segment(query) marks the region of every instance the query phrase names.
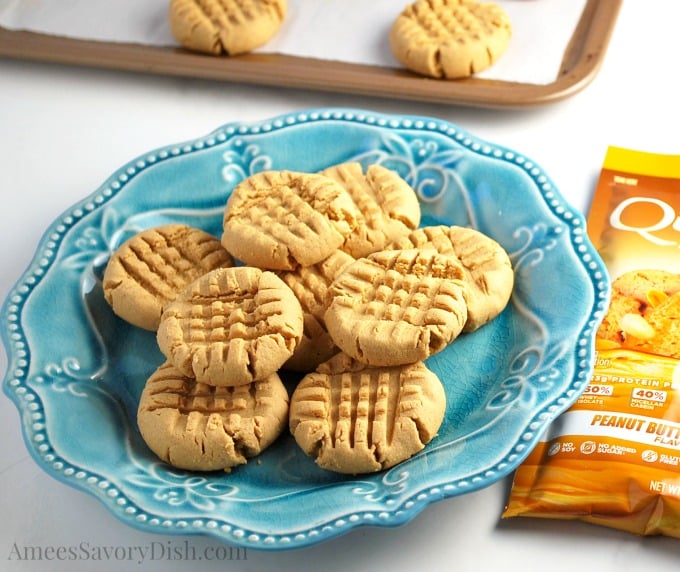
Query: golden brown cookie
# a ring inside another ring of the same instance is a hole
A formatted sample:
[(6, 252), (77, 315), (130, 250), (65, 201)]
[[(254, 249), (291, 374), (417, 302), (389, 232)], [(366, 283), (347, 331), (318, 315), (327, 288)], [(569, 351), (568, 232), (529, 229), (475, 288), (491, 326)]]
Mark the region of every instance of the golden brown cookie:
[(468, 77), (489, 67), (506, 51), (511, 35), (511, 24), (505, 11), (496, 3), (471, 0), (417, 0), (405, 8), (395, 21), (390, 31), (390, 45), (395, 58), (407, 68), (422, 75), (438, 78), (454, 79)]
[(397, 240), (417, 228), (420, 222), (421, 213), (420, 206), (416, 193), (406, 181), (397, 173), (378, 164), (370, 165), (365, 171), (359, 162), (349, 162), (328, 168), (320, 173), (339, 182), (349, 193), (357, 206), (360, 213), (356, 228), (350, 234), (341, 248), (357, 259), (385, 248), (388, 243)]
[(645, 316), (645, 320), (652, 328), (654, 335), (644, 339), (644, 344), (640, 344), (640, 349), (653, 353), (674, 358), (680, 358), (680, 291), (670, 295), (658, 294), (651, 298), (654, 300)]
[(446, 406), (446, 395), (440, 379), (421, 362), (402, 366), (384, 367), (367, 366), (340, 353), (303, 378), (291, 395), (289, 425), (290, 430), (299, 446), (324, 469), (347, 474), (375, 472), (391, 467), (411, 457), (424, 448), (436, 434), (443, 420)]
[(387, 366), (411, 363), (424, 359), (442, 350), (459, 335), (467, 319), (465, 295), (464, 270), (455, 258), (439, 254), (434, 250), (413, 250), (382, 251), (358, 260), (349, 266), (338, 276), (329, 289), (329, 305), (324, 317), (326, 327), (335, 343), (351, 357), (370, 365)]
[(177, 41), (186, 48), (204, 53), (234, 55), (248, 52), (263, 45), (272, 38), (279, 29), (285, 17), (287, 9), (287, 0), (171, 0), (169, 8), (169, 21), (171, 32)]
[(233, 266), (233, 260), (217, 238), (201, 230), (182, 224), (171, 224), (142, 231), (126, 241), (113, 253), (106, 267), (103, 278), (103, 289), (105, 298), (117, 315), (135, 326), (152, 331), (157, 329), (163, 307), (174, 300), (180, 291), (197, 278), (210, 270)]
[(606, 340), (617, 346), (680, 359), (680, 275), (663, 270), (644, 269), (627, 272), (613, 281), (610, 305), (597, 333), (598, 340)]
[(198, 382), (185, 376), (167, 361), (155, 371), (147, 381), (140, 399), (137, 416), (138, 426), (147, 446), (162, 460), (180, 469), (205, 471), (224, 470), (243, 464), (266, 449), (281, 433), (287, 424), (289, 399), (286, 389), (277, 374), (272, 374), (264, 380), (236, 387), (217, 387)]
[(287, 171), (267, 171), (249, 177), (235, 187), (225, 206), (222, 245), (234, 256), (249, 265), (272, 270), (293, 270), (299, 266), (309, 266), (325, 259), (341, 246), (355, 227), (360, 214), (351, 197), (340, 184), (328, 177), (316, 174)]
[(306, 267), (300, 267), (294, 271), (280, 271), (279, 276), (290, 287), (302, 306), (304, 317), (303, 335), (292, 356), (284, 365), (286, 369), (302, 372), (314, 371), (319, 364), (327, 360), (339, 350), (326, 330), (323, 317), (326, 309), (326, 297), (329, 286), (338, 275), (350, 264), (354, 262), (354, 258), (345, 252), (338, 250), (323, 261), (314, 265)]
[(303, 317), (303, 335), (295, 350), (294, 354), (283, 364), (282, 368), (292, 372), (305, 373), (312, 371), (320, 364), (339, 352), (339, 349), (327, 331), (324, 324), (316, 319), (312, 314), (305, 313)]
[(514, 284), (514, 273), (510, 259), (503, 247), (490, 237), (474, 229), (466, 227), (438, 225), (418, 229), (390, 246), (397, 249), (413, 248), (424, 249), (434, 249), (443, 254), (457, 257), (465, 271), (465, 277), (468, 287), (465, 291), (468, 317), (464, 328), (465, 332), (474, 331), (497, 316), (508, 304)]
[(272, 272), (241, 266), (209, 272), (188, 286), (163, 313), (157, 334), (159, 347), (168, 360), (186, 376), (211, 385), (228, 386), (241, 385), (264, 379), (278, 370), (293, 353), (303, 331), (303, 316), (300, 304), (290, 288)]

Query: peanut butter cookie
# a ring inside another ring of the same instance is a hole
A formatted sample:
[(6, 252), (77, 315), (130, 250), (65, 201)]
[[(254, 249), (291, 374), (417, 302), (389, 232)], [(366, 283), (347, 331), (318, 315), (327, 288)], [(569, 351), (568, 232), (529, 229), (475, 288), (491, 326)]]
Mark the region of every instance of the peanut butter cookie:
[(142, 231), (126, 241), (113, 253), (106, 267), (103, 278), (103, 289), (105, 298), (117, 315), (132, 324), (146, 330), (157, 331), (162, 310), (169, 303), (191, 282), (210, 270), (233, 266), (233, 259), (222, 246), (219, 239), (201, 230), (181, 224), (171, 224)]
[(349, 235), (341, 248), (357, 259), (377, 251), (383, 250), (389, 242), (397, 240), (417, 228), (420, 222), (421, 213), (420, 206), (416, 193), (411, 187), (399, 174), (378, 164), (370, 165), (365, 171), (359, 162), (350, 162), (328, 168), (321, 173), (339, 182), (348, 192), (360, 211), (356, 227)]
[(303, 378), (291, 396), (289, 426), (298, 445), (324, 469), (347, 474), (376, 472), (393, 466), (409, 458), (424, 448), (436, 434), (443, 420), (446, 406), (446, 395), (442, 384), (438, 377), (421, 362), (402, 366), (384, 367), (368, 366), (340, 353)]
[(455, 258), (439, 254), (434, 250), (412, 250), (382, 251), (361, 259), (350, 265), (338, 276), (329, 289), (329, 305), (324, 317), (327, 329), (335, 343), (346, 353), (357, 360), (371, 365), (386, 366), (405, 364), (422, 360), (442, 350), (459, 335), (467, 319), (465, 296), (464, 270)]
[(264, 379), (278, 370), (293, 353), (303, 331), (303, 314), (300, 304), (290, 288), (273, 273), (250, 267), (239, 266), (210, 272), (190, 284), (163, 313), (157, 334), (159, 347), (168, 360), (186, 376), (210, 385), (229, 386), (241, 385)]
[(206, 471), (227, 470), (243, 464), (266, 449), (285, 429), (288, 416), (289, 397), (284, 385), (276, 373), (263, 380), (236, 387), (211, 386), (186, 377), (168, 361), (155, 371), (147, 381), (140, 399), (137, 416), (138, 427), (147, 445), (161, 460), (181, 469)]
[(412, 248), (437, 250), (441, 254), (457, 257), (465, 272), (465, 280), (468, 286), (465, 292), (468, 317), (464, 328), (465, 332), (474, 331), (494, 318), (507, 306), (514, 286), (514, 273), (509, 256), (500, 244), (488, 236), (474, 229), (466, 227), (438, 225), (420, 228), (391, 246), (398, 249)]
[(303, 310), (304, 323), (303, 334), (301, 339), (290, 359), (284, 364), (284, 368), (295, 371), (306, 372), (314, 371), (319, 364), (327, 360), (340, 350), (325, 329), (324, 316), (327, 305), (327, 291), (333, 281), (349, 264), (353, 263), (355, 259), (344, 251), (338, 250), (323, 261), (314, 265), (306, 267), (300, 267), (294, 271), (283, 271), (278, 274), (281, 278), (291, 289), (299, 301)]
[(279, 29), (286, 15), (287, 7), (287, 0), (171, 0), (169, 8), (169, 21), (171, 32), (177, 41), (186, 48), (197, 51), (217, 55), (235, 55), (248, 52), (263, 45), (272, 38)]
[(341, 246), (356, 226), (360, 213), (352, 198), (339, 183), (324, 175), (286, 171), (267, 171), (249, 177), (236, 186), (228, 200), (225, 208), (222, 244), (234, 256), (249, 265), (269, 270), (293, 270), (298, 266), (309, 266), (325, 259)]
[(395, 21), (390, 32), (390, 42), (392, 51), (397, 60), (407, 68), (422, 75), (437, 78), (454, 79), (468, 77), (489, 67), (506, 51), (511, 35), (511, 24), (505, 11), (496, 3), (471, 0), (418, 0), (405, 8)]

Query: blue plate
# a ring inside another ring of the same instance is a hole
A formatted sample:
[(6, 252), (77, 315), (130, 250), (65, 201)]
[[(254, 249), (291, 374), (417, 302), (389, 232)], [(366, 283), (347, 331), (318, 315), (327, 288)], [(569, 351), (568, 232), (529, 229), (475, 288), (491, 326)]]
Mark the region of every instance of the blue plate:
[[(407, 522), (433, 501), (478, 490), (497, 481), (516, 469), (551, 421), (574, 402), (588, 382), (594, 358), (594, 335), (608, 300), (609, 283), (605, 267), (587, 237), (584, 219), (567, 204), (543, 169), (519, 153), (482, 141), (456, 126), (437, 119), (387, 115), (351, 109), (322, 109), (295, 113), (252, 124), (231, 123), (199, 139), (155, 150), (126, 164), (93, 193), (56, 220), (47, 231), (32, 262), (5, 301), (2, 312), (2, 334), (10, 361), (3, 388), (19, 409), (27, 447), (41, 467), (55, 477), (96, 497), (121, 520), (152, 533), (208, 534), (236, 545), (264, 549), (285, 549), (315, 544), (360, 526), (393, 526)], [(397, 171), (416, 189), (421, 201), (425, 224), (441, 223), (473, 226), (500, 242), (511, 255), (517, 281), (509, 307), (495, 320), (472, 334), (464, 335), (427, 363), (445, 383), (449, 405), (439, 435), (417, 456), (383, 473), (350, 477), (324, 472), (300, 451), (287, 432), (256, 460), (229, 473), (188, 473), (161, 464), (145, 446), (136, 427), (136, 405), (147, 377), (163, 361), (153, 334), (130, 327), (113, 315), (102, 296), (101, 275), (111, 252), (136, 231), (162, 224), (182, 221), (220, 236), (223, 208), (233, 186), (247, 176), (267, 168), (315, 171), (347, 160), (381, 164)]]

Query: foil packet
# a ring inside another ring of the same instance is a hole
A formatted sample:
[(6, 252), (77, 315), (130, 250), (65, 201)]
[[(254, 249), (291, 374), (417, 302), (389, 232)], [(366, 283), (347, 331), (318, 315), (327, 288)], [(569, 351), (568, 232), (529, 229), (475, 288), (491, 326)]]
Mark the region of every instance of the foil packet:
[(680, 155), (662, 155), (610, 146), (605, 157), (588, 216), (588, 234), (608, 268), (612, 282), (611, 300), (596, 335), (596, 358), (591, 380), (575, 403), (552, 424), (515, 473), (503, 518), (526, 517), (580, 520), (641, 535), (662, 535), (680, 538)]

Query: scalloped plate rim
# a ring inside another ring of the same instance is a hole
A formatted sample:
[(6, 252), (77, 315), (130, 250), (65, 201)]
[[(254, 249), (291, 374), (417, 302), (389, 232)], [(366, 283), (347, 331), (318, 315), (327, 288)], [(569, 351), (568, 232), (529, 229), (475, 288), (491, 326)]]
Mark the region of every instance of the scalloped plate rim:
[[(171, 161), (174, 150), (191, 148), (187, 153), (200, 150), (212, 139), (216, 146), (240, 134), (265, 134), (269, 130), (285, 129), (294, 125), (326, 122), (361, 122), (378, 129), (419, 129), (427, 133), (438, 133), (452, 138), (454, 132), (457, 144), (478, 153), (487, 148), (489, 157), (514, 164), (520, 166), (529, 165), (550, 183), (559, 203), (573, 218), (577, 224), (584, 225), (584, 216), (571, 209), (547, 175), (531, 160), (508, 148), (488, 142), (445, 120), (415, 115), (397, 115), (351, 108), (320, 108), (288, 113), (262, 121), (226, 123), (204, 136), (176, 144), (167, 145), (134, 158), (115, 171), (98, 189), (62, 213), (46, 230), (37, 247), (33, 258), (11, 290), (2, 305), (2, 338), (8, 358), (8, 368), (3, 381), (3, 391), (14, 403), (20, 415), (23, 440), (32, 457), (42, 469), (59, 481), (98, 498), (120, 521), (144, 531), (168, 534), (206, 534), (233, 544), (256, 549), (285, 549), (305, 547), (337, 536), (360, 526), (398, 527), (408, 522), (433, 502), (484, 488), (513, 472), (538, 439), (542, 431), (535, 431), (523, 454), (518, 454), (501, 469), (495, 470), (492, 478), (485, 478), (483, 474), (474, 474), (435, 484), (425, 482), (418, 483), (418, 489), (401, 501), (399, 506), (374, 512), (379, 516), (363, 519), (349, 508), (325, 526), (302, 527), (288, 533), (272, 533), (229, 524), (228, 519), (212, 527), (199, 523), (168, 527), (149, 524), (149, 519), (139, 520), (138, 515), (126, 513), (123, 507), (116, 507), (106, 491), (73, 478), (49, 464), (36, 448), (29, 411), (17, 379), (25, 361), (30, 361), (11, 339), (13, 323), (17, 328), (24, 325), (7, 319), (19, 296), (18, 289), (25, 288), (29, 277), (40, 271), (50, 239), (66, 218), (83, 211), (83, 218), (107, 203), (90, 208), (95, 198), (120, 175), (136, 168), (146, 157), (166, 154)], [(571, 381), (568, 394), (560, 394), (526, 420), (526, 427), (537, 424), (544, 428), (577, 399), (580, 390)], [(590, 320), (599, 320), (609, 286), (605, 272), (599, 287), (599, 296), (594, 297)], [(586, 243), (587, 250), (601, 271), (603, 266), (591, 243)], [(587, 360), (592, 364), (594, 349), (590, 346)], [(515, 449), (509, 443), (504, 459)], [(580, 341), (586, 328), (586, 321), (578, 336)], [(31, 296), (30, 291), (23, 299), (22, 304)]]

